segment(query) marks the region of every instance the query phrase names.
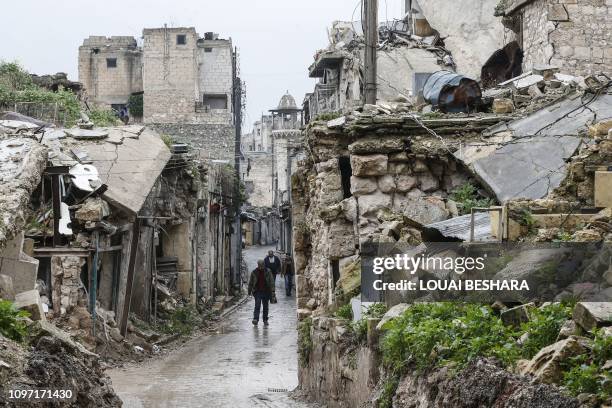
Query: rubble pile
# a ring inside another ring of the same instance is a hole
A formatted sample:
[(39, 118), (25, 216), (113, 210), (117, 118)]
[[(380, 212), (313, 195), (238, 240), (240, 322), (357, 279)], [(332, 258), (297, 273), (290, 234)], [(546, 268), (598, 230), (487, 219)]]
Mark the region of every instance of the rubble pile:
[[(121, 328), (126, 274), (130, 259), (130, 240), (134, 222), (143, 208), (145, 216), (141, 229), (150, 228), (142, 237), (143, 246), (135, 255), (151, 253), (151, 244), (161, 245), (165, 242), (164, 252), (176, 251), (173, 237), (168, 236), (174, 229), (180, 232), (197, 211), (197, 200), (204, 199), (203, 190), (213, 166), (197, 165), (188, 150), (172, 154), (158, 135), (149, 129), (139, 125), (96, 128), (85, 114), (73, 129), (59, 128), (26, 116), (7, 112), (0, 121), (0, 171), (2, 194), (0, 204), (0, 249), (7, 248), (0, 253), (0, 293), (3, 298), (14, 299), (16, 307), (28, 311), (34, 321), (50, 322), (68, 332), (91, 352), (97, 353), (107, 361), (115, 363), (159, 353), (164, 344), (178, 337), (179, 329), (171, 327), (164, 333), (153, 332), (148, 323), (135, 324), (138, 315), (156, 322), (158, 327), (170, 326), (176, 314), (187, 309), (191, 303), (177, 277), (181, 262), (178, 256), (159, 257), (155, 252), (141, 260), (143, 271), (139, 279), (148, 279), (145, 273), (153, 262), (160, 262), (153, 277), (155, 289), (138, 297), (141, 304), (132, 299), (132, 312), (125, 326)], [(202, 308), (211, 307), (213, 299), (209, 298)], [(208, 180), (219, 192), (216, 180)], [(57, 203), (60, 209), (57, 215), (53, 210)], [(92, 290), (96, 293), (95, 304), (92, 300)], [(184, 330), (194, 322), (185, 322)]]
[[(29, 341), (31, 349), (0, 336), (0, 382), (4, 391), (0, 394), (0, 404), (11, 406), (7, 400), (8, 394), (5, 390), (12, 389), (41, 389), (70, 390), (74, 393), (71, 400), (64, 402), (62, 406), (73, 407), (116, 407), (121, 405), (121, 400), (113, 391), (110, 379), (104, 372), (105, 368), (98, 356), (85, 350), (77, 343), (70, 339), (69, 335), (48, 323), (38, 323)], [(40, 406), (40, 402), (20, 402), (18, 406), (31, 407)]]
[[(611, 285), (609, 244), (612, 238), (609, 140), (612, 94), (606, 77), (570, 77), (551, 67), (532, 70), (483, 92), (479, 112), (446, 113), (405, 98), (354, 108), (338, 118), (311, 121), (305, 132), (306, 156), (292, 179), (295, 260), (299, 321), (311, 325), (312, 358), (300, 368), (301, 387), (314, 395), (358, 405), (369, 399), (368, 386), (378, 381), (380, 372), (372, 366), (381, 357), (369, 341), (383, 335), (369, 330), (367, 344), (347, 351), (343, 344), (352, 329), (328, 316), (340, 307), (360, 308), (361, 266), (367, 248), (391, 247), (417, 256), (427, 250), (429, 242), (457, 243), (461, 248), (444, 252), (453, 258), (476, 242), (508, 244), (492, 279), (524, 279), (537, 289), (528, 296), (519, 296), (494, 303), (503, 321), (520, 326), (531, 321), (530, 309), (548, 302), (581, 301), (555, 338), (512, 374), (493, 362), (474, 360), (472, 370), (482, 370), (505, 384), (515, 384), (523, 391), (515, 394), (511, 389), (485, 388), (452, 379), (437, 371), (421, 375), (408, 375), (400, 384), (395, 402), (409, 404), (404, 396), (423, 395), (422, 400), (431, 399), (426, 406), (460, 406), (460, 389), (486, 400), (513, 401), (512, 406), (535, 403), (574, 407), (595, 407), (597, 398), (589, 393), (575, 399), (564, 396), (561, 386), (565, 365), (578, 354), (589, 356), (594, 344), (595, 329), (610, 326)], [(385, 291), (386, 305), (444, 300), (439, 294), (417, 292)], [(446, 279), (440, 272), (418, 270), (420, 280)], [(393, 281), (412, 278), (400, 272), (389, 274)], [(444, 392), (432, 394), (432, 384), (444, 384)], [(472, 218), (471, 208), (483, 207)], [(489, 300), (486, 294), (479, 294), (479, 301)], [(520, 247), (529, 244), (546, 246)]]

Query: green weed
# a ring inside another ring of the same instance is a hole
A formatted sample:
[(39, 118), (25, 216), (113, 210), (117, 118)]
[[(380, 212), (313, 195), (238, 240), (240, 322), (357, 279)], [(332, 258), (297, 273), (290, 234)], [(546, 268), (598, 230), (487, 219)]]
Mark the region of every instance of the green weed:
[(460, 215), (470, 214), (473, 207), (474, 208), (488, 208), (493, 204), (493, 200), (488, 198), (481, 197), (478, 193), (477, 187), (470, 183), (467, 183), (452, 191), (451, 195), (451, 199), (457, 203)]
[(298, 324), (298, 348), (299, 362), (302, 367), (307, 367), (309, 363), (310, 354), (312, 350), (313, 345), (311, 336), (312, 320), (309, 316)]
[(13, 303), (7, 300), (0, 300), (0, 332), (3, 336), (15, 341), (22, 342), (27, 333), (27, 326), (24, 319), (27, 318), (31, 315), (26, 311), (22, 311), (16, 310)]

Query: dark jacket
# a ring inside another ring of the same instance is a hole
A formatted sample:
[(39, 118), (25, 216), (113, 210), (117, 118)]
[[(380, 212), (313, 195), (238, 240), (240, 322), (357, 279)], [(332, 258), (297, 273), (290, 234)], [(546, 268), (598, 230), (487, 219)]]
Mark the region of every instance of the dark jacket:
[(266, 268), (270, 269), (271, 272), (275, 275), (279, 273), (280, 272), (281, 264), (280, 258), (278, 256), (274, 255), (274, 263), (271, 263), (268, 256), (266, 256), (264, 260)]
[[(248, 294), (251, 295), (257, 290), (258, 286), (259, 272), (257, 268), (255, 268), (250, 275), (248, 286)], [(275, 289), (274, 278), (270, 270), (266, 267), (265, 272), (266, 288), (267, 292), (273, 295), (275, 294)]]

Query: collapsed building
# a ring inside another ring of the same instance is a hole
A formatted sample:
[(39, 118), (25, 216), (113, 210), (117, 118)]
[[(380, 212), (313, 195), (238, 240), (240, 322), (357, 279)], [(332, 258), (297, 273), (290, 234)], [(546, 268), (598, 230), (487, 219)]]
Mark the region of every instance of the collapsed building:
[[(496, 2), (490, 0), (457, 4), (435, 1), (421, 2), (405, 1), (403, 17), (382, 23), (379, 28), (379, 43), (377, 55), (377, 86), (378, 102), (413, 102), (417, 100), (429, 75), (440, 70), (457, 71), (468, 77), (476, 78), (480, 73), (480, 68), (494, 51), (503, 47), (504, 32), (511, 32), (502, 26), (500, 18), (492, 15)], [(326, 49), (317, 51), (314, 62), (309, 68), (309, 77), (318, 79), (314, 91), (305, 96), (304, 109), (306, 121), (325, 113), (346, 113), (361, 105), (364, 87), (363, 82), (364, 40), (359, 22), (348, 22), (336, 21), (329, 31), (329, 44)], [(464, 13), (465, 9), (471, 9), (471, 13)]]
[[(381, 374), (375, 343), (357, 350), (356, 361), (346, 354), (351, 335), (345, 321), (333, 316), (333, 312), (346, 303), (352, 306), (353, 316), (362, 316), (368, 303), (363, 300), (363, 286), (372, 284), (363, 280), (362, 264), (369, 245), (405, 245), (412, 248), (427, 240), (491, 243), (522, 240), (540, 242), (562, 239), (581, 242), (610, 242), (610, 142), (608, 134), (611, 122), (602, 118), (612, 118), (610, 95), (605, 90), (579, 118), (563, 119), (564, 114), (576, 108), (573, 102), (594, 99), (587, 91), (579, 97), (562, 99), (558, 104), (515, 118), (500, 114), (484, 114), (477, 116), (420, 117), (416, 114), (360, 112), (340, 126), (333, 121), (312, 123), (304, 135), (311, 150), (293, 178), (294, 258), (296, 271), (298, 318), (310, 323), (310, 355), (300, 368), (300, 384), (314, 399), (331, 402), (331, 406), (356, 406), (370, 400)], [(483, 212), (465, 213), (454, 199), (456, 191), (467, 185), (476, 186), (476, 195), (485, 201)], [(387, 290), (378, 300), (390, 307), (415, 300)], [(605, 284), (590, 284), (592, 299), (611, 302), (611, 294)], [(532, 275), (551, 257), (530, 259)], [(429, 393), (425, 388), (410, 389), (406, 393)], [(411, 278), (401, 274), (391, 276), (392, 281)], [(372, 338), (384, 335), (373, 327)], [(590, 125), (596, 141), (587, 134)], [(529, 226), (525, 221), (525, 214), (529, 214)]]
[[(86, 90), (86, 98), (90, 103), (118, 110), (127, 106), (131, 108), (133, 97), (140, 105), (142, 118), (136, 118), (137, 122), (141, 121), (178, 145), (188, 145), (195, 155), (194, 160), (212, 169), (229, 167), (234, 169), (237, 178), (239, 174), (240, 156), (240, 140), (243, 103), (243, 86), (239, 76), (239, 55), (231, 39), (222, 39), (217, 33), (207, 32), (201, 37), (193, 27), (164, 27), (158, 28), (145, 28), (141, 39), (122, 36), (89, 36), (79, 48), (79, 78)], [(240, 217), (237, 213), (231, 225), (225, 206), (221, 205), (218, 224), (223, 226), (222, 236), (229, 234), (232, 260), (228, 263), (232, 282), (240, 282), (241, 247), (240, 236)], [(239, 202), (240, 198), (238, 182), (234, 179), (235, 187), (216, 192), (219, 200)], [(212, 171), (210, 179), (214, 179)]]
[(244, 183), (251, 215), (258, 213), (257, 217), (245, 218), (246, 226), (247, 242), (254, 242), (264, 245), (278, 242), (278, 250), (288, 254), (292, 253), (291, 234), (291, 191), (290, 180), (302, 155), (301, 140), (301, 130), (303, 123), (302, 110), (298, 108), (293, 96), (288, 93), (281, 97), (278, 106), (270, 111), (270, 115), (264, 115), (261, 120), (256, 122), (251, 133), (243, 135), (242, 142), (244, 159), (241, 168), (241, 177)]
[(131, 315), (150, 324), (184, 304), (217, 310), (242, 290), (241, 264), (232, 263), (236, 256), (232, 241), (233, 227), (241, 205), (236, 192), (235, 169), (225, 162), (200, 161), (196, 152), (190, 151), (182, 144), (167, 145), (155, 130), (139, 125), (92, 129), (87, 123), (72, 129), (60, 128), (21, 116), (21, 120), (0, 120), (3, 188), (2, 223), (2, 250), (0, 254), (0, 272), (3, 298), (14, 299), (17, 307), (27, 309), (35, 320), (51, 320), (71, 329), (82, 331), (84, 343), (96, 350), (95, 334), (102, 335), (108, 330), (114, 333), (113, 339), (127, 337)]
[[(592, 64), (566, 58), (562, 64), (538, 53), (541, 43), (555, 40), (554, 29), (519, 38), (510, 35), (507, 45), (491, 42), (486, 50), (475, 47), (478, 64), (464, 69), (455, 57), (456, 48), (471, 48), (449, 16), (470, 19), (449, 5), (438, 15), (429, 11), (433, 1), (416, 8), (413, 0), (407, 28), (391, 30), (408, 51), (441, 52), (440, 58), (430, 58), (431, 66), (418, 88), (414, 65), (400, 67), (388, 78), (402, 78), (406, 86), (394, 86), (395, 95), (385, 93), (385, 79), (380, 79), (379, 103), (362, 106), (360, 47), (351, 24), (335, 23), (330, 48), (317, 54), (309, 72), (320, 79), (313, 94), (307, 95), (304, 108), (309, 124), (304, 133), (305, 156), (292, 179), (294, 260), (296, 275), (300, 346), (299, 386), (313, 399), (338, 407), (377, 403), (390, 391), (394, 406), (468, 406), (521, 401), (527, 405), (578, 406), (578, 402), (543, 383), (560, 384), (560, 361), (576, 339), (562, 335), (511, 374), (487, 360), (473, 360), (463, 375), (447, 375), (446, 369), (421, 372), (410, 368), (396, 381), (381, 360), (381, 343), (391, 320), (400, 318), (412, 303), (445, 300), (430, 294), (388, 290), (372, 291), (373, 278), (364, 272), (373, 266), (371, 256), (399, 248), (414, 256), (425, 254), (431, 243), (454, 243), (465, 250), (517, 243), (594, 243), (596, 255), (571, 271), (584, 282), (560, 279), (546, 286), (546, 299), (554, 303), (573, 296), (585, 300), (577, 305), (569, 322), (585, 335), (583, 352), (592, 346), (593, 328), (610, 326), (611, 277), (609, 269), (610, 217), (612, 111), (610, 63), (595, 57)], [(564, 259), (567, 250), (547, 247), (541, 250), (525, 250), (498, 272), (497, 277), (521, 276), (533, 283), (551, 259)], [(493, 17), (494, 4), (490, 4), (490, 16), (470, 23), (497, 22), (487, 33), (509, 33), (507, 17), (524, 12), (527, 20), (530, 7), (543, 7), (544, 2), (502, 2), (503, 20)], [(565, 29), (583, 26), (582, 13), (604, 13), (594, 5), (572, 5), (575, 18), (554, 24), (553, 11), (568, 4), (544, 6), (544, 26)], [(516, 300), (497, 303), (503, 321), (520, 312), (528, 322), (529, 308), (539, 306), (540, 301)], [(447, 31), (444, 50), (434, 37), (437, 48), (428, 50), (414, 33), (431, 31), (429, 35), (443, 37), (439, 27)], [(514, 387), (492, 387), (481, 394), (478, 382), (491, 377)], [(379, 76), (386, 75), (380, 61), (388, 58), (389, 34), (379, 46)], [(439, 270), (418, 271), (418, 279), (445, 280)], [(386, 283), (413, 279), (402, 270), (385, 275)], [(368, 310), (378, 302), (390, 309), (384, 316), (370, 317)], [(355, 340), (355, 325), (364, 323), (364, 340)], [(469, 95), (458, 105), (453, 105), (460, 87)], [(352, 320), (339, 314), (341, 308), (351, 309)], [(435, 26), (435, 20), (447, 18), (445, 25)], [(440, 70), (445, 59), (455, 64)], [(535, 30), (524, 23), (520, 30)], [(596, 19), (596, 28), (606, 26)]]

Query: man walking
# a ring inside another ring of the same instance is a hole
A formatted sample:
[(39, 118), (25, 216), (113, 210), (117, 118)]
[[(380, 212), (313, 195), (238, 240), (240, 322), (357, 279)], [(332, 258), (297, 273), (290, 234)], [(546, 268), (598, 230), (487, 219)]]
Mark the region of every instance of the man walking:
[(293, 269), (293, 261), (290, 256), (286, 256), (283, 266), (283, 273), (285, 282), (285, 286), (286, 296), (290, 297), (292, 293), (294, 272)]
[(270, 270), (265, 267), (265, 262), (259, 259), (257, 268), (252, 271), (250, 277), (248, 285), (248, 294), (254, 296), (255, 300), (255, 308), (252, 322), (255, 326), (258, 324), (261, 307), (263, 303), (263, 321), (265, 326), (268, 326), (268, 320), (269, 302), (276, 303), (274, 279)]
[(268, 250), (268, 255), (265, 259), (265, 264), (266, 268), (270, 270), (273, 274), (274, 282), (276, 281), (276, 277), (277, 275), (280, 271), (281, 267), (281, 263), (280, 258), (276, 256), (272, 250), (270, 250), (269, 252)]

